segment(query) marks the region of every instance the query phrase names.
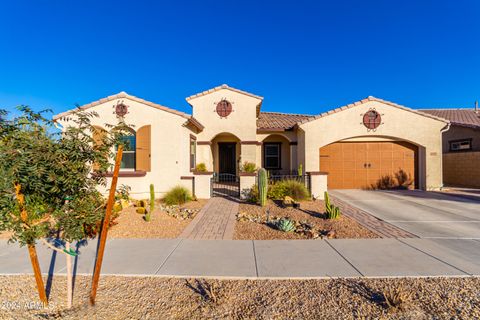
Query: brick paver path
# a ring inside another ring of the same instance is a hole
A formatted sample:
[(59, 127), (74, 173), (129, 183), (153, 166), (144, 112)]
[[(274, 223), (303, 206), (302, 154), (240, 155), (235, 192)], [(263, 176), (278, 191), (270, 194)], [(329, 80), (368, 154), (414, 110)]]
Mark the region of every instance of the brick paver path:
[(180, 236), (180, 238), (191, 239), (233, 239), (234, 228), (239, 207), (238, 202), (233, 199), (219, 197), (215, 197), (210, 199), (197, 215), (187, 227)]
[(336, 197), (330, 196), (332, 203), (339, 207), (342, 213), (343, 214), (353, 219), (366, 228), (370, 230), (382, 238), (418, 238), (417, 236), (409, 232), (402, 229), (382, 220), (381, 220), (365, 211), (341, 201), (340, 199)]

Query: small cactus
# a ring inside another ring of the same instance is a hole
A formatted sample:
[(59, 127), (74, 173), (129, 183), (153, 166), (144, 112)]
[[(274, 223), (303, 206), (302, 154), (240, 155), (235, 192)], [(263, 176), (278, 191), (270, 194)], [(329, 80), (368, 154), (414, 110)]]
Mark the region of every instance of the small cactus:
[(139, 200), (137, 201), (135, 206), (141, 208), (146, 208), (146, 200)]
[(147, 213), (146, 211), (145, 219), (148, 223), (149, 222), (151, 218), (151, 214), (154, 210), (155, 202), (154, 185), (152, 184), (150, 184), (150, 209)]
[(136, 210), (137, 213), (140, 214), (145, 214), (147, 211), (145, 207), (137, 207)]
[(277, 221), (276, 226), (280, 231), (286, 232), (289, 232), (294, 231), (295, 227), (293, 221), (287, 218), (283, 218)]
[(257, 173), (258, 187), (259, 203), (262, 207), (266, 205), (267, 197), (268, 183), (267, 176), (267, 172), (264, 168), (260, 168)]
[(303, 168), (302, 164), (299, 164), (298, 169), (298, 176), (301, 176), (299, 177), (303, 176)]
[(341, 214), (340, 209), (340, 208), (332, 204), (331, 203), (329, 197), (328, 192), (325, 191), (324, 195), (324, 199), (326, 212), (326, 218), (329, 219), (335, 219), (339, 218)]

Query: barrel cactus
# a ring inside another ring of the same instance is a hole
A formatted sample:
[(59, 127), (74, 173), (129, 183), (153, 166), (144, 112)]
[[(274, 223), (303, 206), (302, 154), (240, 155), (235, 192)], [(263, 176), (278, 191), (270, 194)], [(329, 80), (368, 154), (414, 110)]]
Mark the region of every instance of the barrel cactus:
[(289, 232), (294, 231), (295, 227), (294, 222), (291, 220), (287, 218), (283, 218), (279, 220), (278, 221), (276, 225), (279, 230), (285, 232)]
[(259, 203), (261, 206), (265, 206), (267, 201), (267, 193), (268, 187), (267, 172), (264, 168), (260, 168), (262, 169), (259, 169), (257, 174), (258, 186), (258, 191)]

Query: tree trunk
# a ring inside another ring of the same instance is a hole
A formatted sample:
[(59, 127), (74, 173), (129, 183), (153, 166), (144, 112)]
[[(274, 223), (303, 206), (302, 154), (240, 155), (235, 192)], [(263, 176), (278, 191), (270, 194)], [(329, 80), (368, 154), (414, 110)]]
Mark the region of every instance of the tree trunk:
[[(67, 308), (71, 308), (72, 307), (73, 293), (73, 285), (72, 264), (72, 258), (70, 254), (66, 254), (66, 259), (67, 279)], [(65, 247), (67, 251), (70, 251), (70, 242), (65, 242)]]
[(46, 306), (48, 305), (48, 302), (44, 285), (42, 277), (35, 246), (34, 244), (29, 244), (28, 247), (29, 254), (34, 274), (37, 286), (39, 297), (43, 304)]

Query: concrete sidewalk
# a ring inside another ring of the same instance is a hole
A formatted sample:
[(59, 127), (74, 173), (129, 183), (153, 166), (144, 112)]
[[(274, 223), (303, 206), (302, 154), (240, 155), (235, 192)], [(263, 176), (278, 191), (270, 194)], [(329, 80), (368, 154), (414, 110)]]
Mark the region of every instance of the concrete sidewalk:
[[(102, 274), (186, 277), (249, 278), (312, 278), (347, 277), (463, 276), (480, 276), (480, 241), (463, 239), (411, 239), (345, 239), (323, 240), (278, 240), (270, 241), (230, 240), (151, 239), (114, 239), (107, 242)], [(6, 241), (0, 241), (0, 274), (23, 274), (32, 272), (26, 248), (19, 248), (17, 244), (7, 245)], [(38, 253), (43, 273), (65, 273), (65, 255), (56, 255), (42, 245), (38, 245)], [(92, 274), (93, 270), (96, 246), (96, 240), (81, 248), (76, 267), (76, 274)]]

